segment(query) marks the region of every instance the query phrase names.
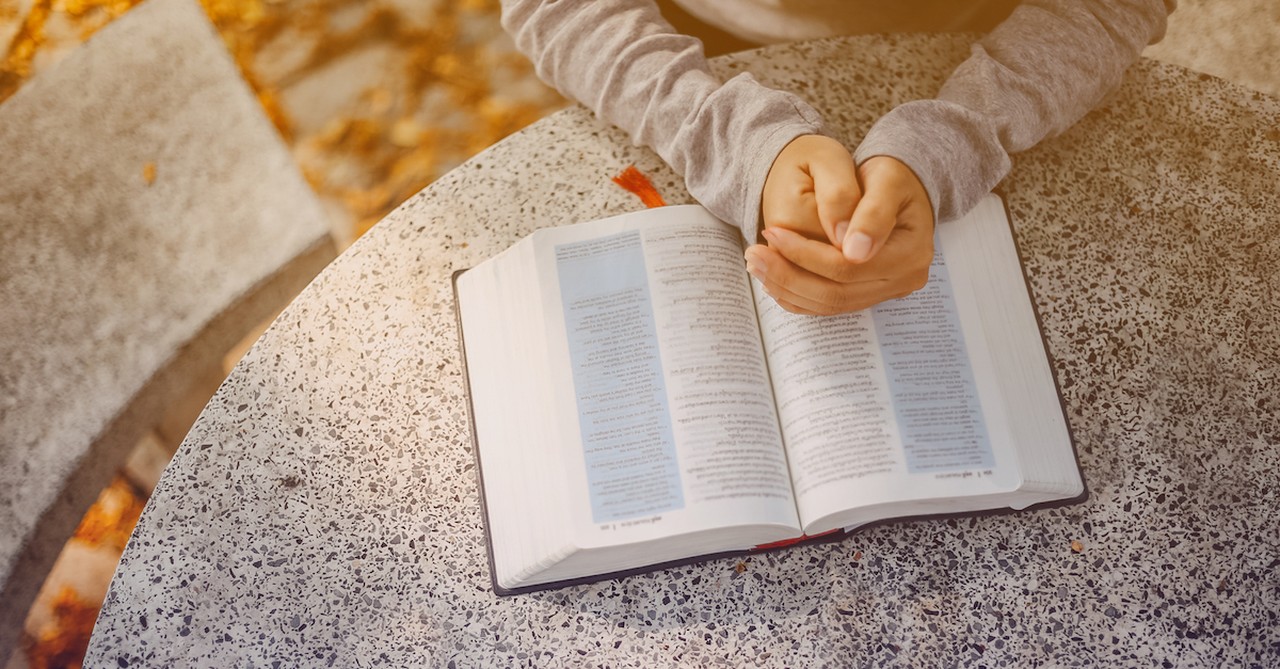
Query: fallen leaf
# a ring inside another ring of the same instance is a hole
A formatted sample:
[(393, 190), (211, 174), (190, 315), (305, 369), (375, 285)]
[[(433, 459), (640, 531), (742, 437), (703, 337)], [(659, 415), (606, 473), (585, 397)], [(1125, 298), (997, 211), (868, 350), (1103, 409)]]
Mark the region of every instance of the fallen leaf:
[(413, 118), (403, 118), (396, 121), (391, 127), (390, 136), (391, 142), (397, 146), (404, 148), (412, 148), (419, 143), (422, 131), (418, 123)]
[(1077, 540), (1072, 540), (1070, 544), (1071, 550), (1076, 553), (1081, 553), (1084, 549), (1083, 543)]
[(144, 165), (142, 171), (142, 175), (145, 182), (148, 186), (152, 185), (155, 181), (156, 177), (156, 164), (153, 162), (149, 162)]

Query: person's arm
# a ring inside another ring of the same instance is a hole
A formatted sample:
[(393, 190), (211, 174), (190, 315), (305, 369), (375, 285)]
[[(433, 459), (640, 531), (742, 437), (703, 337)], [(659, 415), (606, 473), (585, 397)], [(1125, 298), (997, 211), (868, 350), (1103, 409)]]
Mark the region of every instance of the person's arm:
[(892, 156), (911, 168), (925, 186), (937, 221), (944, 223), (962, 216), (1007, 174), (1011, 166), (1010, 155), (1067, 130), (1121, 83), (1124, 71), (1138, 59), (1143, 49), (1163, 36), (1168, 16), (1177, 0), (1026, 0), (998, 27), (972, 47), (971, 55), (948, 79), (935, 99), (906, 103), (889, 112), (874, 125), (854, 154), (859, 165), (876, 155)]
[(1000, 26), (974, 46), (971, 55), (948, 79), (936, 99), (911, 102), (897, 107), (875, 123), (855, 153), (863, 194), (845, 235), (837, 241), (843, 252), (833, 256), (830, 246), (786, 235), (748, 250), (749, 266), (775, 298), (802, 313), (833, 313), (861, 309), (922, 285), (932, 253), (933, 222), (961, 217), (1010, 171), (1010, 155), (1066, 130), (1120, 83), (1124, 71), (1138, 58), (1143, 48), (1161, 37), (1176, 0), (1027, 0)]
[(745, 72), (723, 83), (710, 74), (699, 40), (676, 33), (649, 0), (595, 0), (588, 2), (529, 0), (502, 0), (502, 23), (520, 51), (531, 59), (540, 78), (557, 88), (563, 95), (585, 105), (603, 119), (625, 130), (636, 143), (648, 146), (685, 178), (688, 191), (717, 217), (741, 227), (748, 243), (754, 242), (760, 225), (761, 195), (767, 173), (782, 150), (799, 136), (821, 134), (821, 117), (796, 95), (766, 88)]

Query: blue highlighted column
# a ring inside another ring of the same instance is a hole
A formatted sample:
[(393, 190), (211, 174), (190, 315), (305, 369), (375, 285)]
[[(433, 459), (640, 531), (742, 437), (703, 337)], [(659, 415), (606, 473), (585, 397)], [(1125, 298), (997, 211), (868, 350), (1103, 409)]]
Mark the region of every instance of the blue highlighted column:
[(597, 523), (654, 515), (682, 508), (684, 504), (680, 473), (662, 369), (653, 306), (648, 284), (640, 232), (633, 231), (587, 241), (558, 245), (555, 250), (593, 517)]
[(935, 237), (935, 255), (926, 287), (905, 298), (879, 304), (872, 311), (909, 472), (924, 473), (994, 468), (994, 458), (955, 302), (953, 289), (939, 240)]

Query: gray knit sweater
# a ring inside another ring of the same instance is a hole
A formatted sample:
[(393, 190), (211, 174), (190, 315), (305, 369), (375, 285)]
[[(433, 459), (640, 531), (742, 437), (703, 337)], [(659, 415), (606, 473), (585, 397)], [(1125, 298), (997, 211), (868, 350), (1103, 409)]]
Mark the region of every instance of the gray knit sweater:
[[(698, 40), (675, 33), (650, 0), (503, 0), (503, 25), (546, 82), (629, 133), (635, 142), (651, 147), (684, 178), (690, 193), (719, 218), (741, 226), (746, 239), (754, 242), (760, 223), (760, 202), (765, 178), (776, 156), (796, 136), (822, 133), (821, 116), (797, 95), (766, 88), (745, 72), (723, 83), (710, 74)], [(970, 57), (951, 75), (935, 99), (909, 102), (889, 112), (872, 127), (854, 154), (858, 164), (878, 154), (897, 158), (914, 170), (927, 190), (938, 222), (961, 217), (1009, 172), (1009, 155), (1066, 130), (1112, 90), (1146, 45), (1161, 38), (1176, 0), (1026, 0), (997, 28), (973, 46)]]

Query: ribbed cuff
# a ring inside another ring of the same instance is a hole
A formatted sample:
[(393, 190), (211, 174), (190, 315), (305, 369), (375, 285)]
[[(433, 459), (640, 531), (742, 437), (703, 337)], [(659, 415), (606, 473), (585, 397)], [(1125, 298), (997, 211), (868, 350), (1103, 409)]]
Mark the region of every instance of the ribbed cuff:
[(728, 81), (713, 96), (711, 103), (729, 109), (737, 109), (738, 113), (726, 115), (727, 127), (715, 128), (703, 135), (697, 152), (713, 152), (692, 161), (703, 169), (684, 175), (690, 194), (717, 217), (740, 227), (747, 244), (756, 243), (761, 224), (761, 198), (768, 173), (778, 155), (787, 144), (803, 135), (824, 133), (821, 117), (812, 107), (793, 94), (764, 87), (745, 72)]
[(958, 104), (937, 100), (923, 100), (904, 104), (889, 112), (872, 127), (855, 153), (855, 162), (859, 165), (874, 156), (889, 156), (901, 161), (914, 171), (928, 193), (936, 221), (940, 223), (960, 218), (1008, 174), (1012, 164), (994, 130), (975, 112)]

